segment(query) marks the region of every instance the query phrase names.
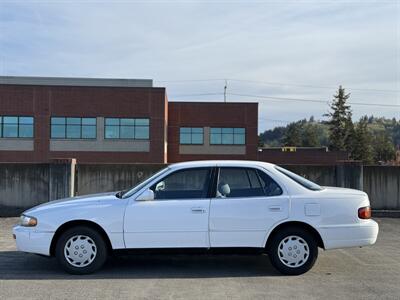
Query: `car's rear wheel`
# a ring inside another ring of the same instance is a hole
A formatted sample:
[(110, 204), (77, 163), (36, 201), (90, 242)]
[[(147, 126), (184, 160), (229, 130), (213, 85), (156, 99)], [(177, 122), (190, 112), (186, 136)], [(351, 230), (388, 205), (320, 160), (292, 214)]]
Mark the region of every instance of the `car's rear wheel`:
[(317, 243), (313, 235), (307, 231), (301, 228), (288, 227), (279, 231), (273, 235), (269, 244), (268, 252), (271, 262), (276, 269), (282, 273), (288, 275), (299, 275), (304, 273), (311, 269), (317, 259), (318, 253), (318, 248)]
[(95, 230), (91, 228), (82, 226), (78, 226), (69, 229), (62, 233), (57, 242), (55, 252), (58, 261), (65, 271), (72, 274), (88, 274), (100, 269), (107, 259), (107, 247), (105, 242), (101, 235)]

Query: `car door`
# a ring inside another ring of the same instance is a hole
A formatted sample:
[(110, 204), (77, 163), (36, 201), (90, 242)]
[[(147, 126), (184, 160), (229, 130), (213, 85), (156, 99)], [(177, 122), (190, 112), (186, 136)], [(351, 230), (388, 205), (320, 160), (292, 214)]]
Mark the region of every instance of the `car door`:
[(186, 247), (209, 247), (208, 223), (210, 202), (209, 191), (210, 180), (212, 173), (212, 168), (189, 168), (175, 171), (166, 175), (151, 186), (150, 188), (154, 193), (154, 200), (144, 201), (136, 201), (132, 199), (127, 207), (124, 220), (124, 234), (125, 244), (127, 248), (163, 248)]
[(289, 198), (281, 187), (262, 169), (252, 168), (221, 167), (218, 173), (215, 197), (211, 198), (210, 215), (210, 243), (211, 247), (263, 247), (265, 238), (267, 233), (273, 225), (288, 217), (289, 203)]

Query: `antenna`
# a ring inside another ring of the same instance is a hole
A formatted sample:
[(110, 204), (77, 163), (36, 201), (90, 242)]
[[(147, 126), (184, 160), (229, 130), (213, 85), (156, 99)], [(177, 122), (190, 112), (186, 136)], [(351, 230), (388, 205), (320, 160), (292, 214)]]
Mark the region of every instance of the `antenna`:
[(226, 103), (226, 98), (227, 84), (227, 80), (225, 79), (224, 94), (224, 103)]

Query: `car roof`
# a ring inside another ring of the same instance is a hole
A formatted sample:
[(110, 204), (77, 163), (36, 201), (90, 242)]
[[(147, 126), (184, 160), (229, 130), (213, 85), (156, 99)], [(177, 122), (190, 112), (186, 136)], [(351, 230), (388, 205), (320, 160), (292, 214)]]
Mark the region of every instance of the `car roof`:
[(241, 160), (202, 160), (198, 161), (189, 161), (171, 164), (170, 166), (171, 168), (175, 168), (198, 167), (210, 167), (215, 166), (238, 167), (252, 167), (256, 166), (265, 167), (271, 167), (275, 165), (273, 164), (259, 161)]

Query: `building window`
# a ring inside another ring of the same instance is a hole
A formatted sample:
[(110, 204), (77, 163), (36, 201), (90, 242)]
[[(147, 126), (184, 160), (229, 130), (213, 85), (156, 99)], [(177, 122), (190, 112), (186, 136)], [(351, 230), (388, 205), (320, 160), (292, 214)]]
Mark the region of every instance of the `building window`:
[(210, 131), (210, 144), (219, 145), (219, 144), (226, 145), (244, 145), (245, 143), (245, 128), (211, 128)]
[(203, 128), (199, 127), (181, 127), (180, 130), (180, 144), (203, 144)]
[(149, 119), (141, 118), (105, 118), (105, 138), (108, 139), (149, 139)]
[(0, 116), (0, 138), (33, 138), (34, 126), (34, 118), (26, 116)]
[(56, 139), (96, 139), (96, 118), (91, 118), (69, 117), (51, 117), (51, 138)]

